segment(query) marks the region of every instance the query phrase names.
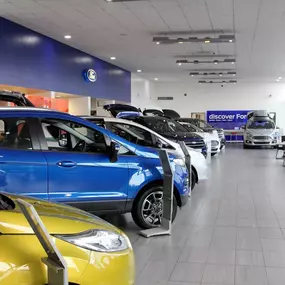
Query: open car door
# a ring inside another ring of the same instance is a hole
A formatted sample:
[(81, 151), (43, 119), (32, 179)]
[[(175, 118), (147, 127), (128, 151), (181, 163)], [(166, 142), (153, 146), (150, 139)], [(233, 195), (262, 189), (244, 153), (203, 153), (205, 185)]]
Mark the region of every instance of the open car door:
[(25, 97), (25, 95), (19, 92), (8, 91), (4, 90), (0, 90), (0, 101), (14, 104), (16, 106), (20, 106), (35, 107), (33, 103)]
[(138, 113), (142, 111), (141, 110), (133, 106), (122, 104), (108, 104), (109, 105), (105, 105), (103, 108), (111, 114), (112, 116), (116, 118), (117, 117), (119, 113), (126, 112), (134, 112)]

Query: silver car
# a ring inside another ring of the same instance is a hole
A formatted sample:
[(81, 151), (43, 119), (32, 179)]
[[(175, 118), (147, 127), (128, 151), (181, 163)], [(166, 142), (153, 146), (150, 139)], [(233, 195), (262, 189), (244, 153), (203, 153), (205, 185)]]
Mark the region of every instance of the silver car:
[(247, 148), (255, 146), (272, 146), (272, 147), (276, 146), (278, 138), (278, 134), (279, 132), (274, 121), (268, 116), (252, 116), (248, 121), (245, 127), (244, 132), (244, 148)]

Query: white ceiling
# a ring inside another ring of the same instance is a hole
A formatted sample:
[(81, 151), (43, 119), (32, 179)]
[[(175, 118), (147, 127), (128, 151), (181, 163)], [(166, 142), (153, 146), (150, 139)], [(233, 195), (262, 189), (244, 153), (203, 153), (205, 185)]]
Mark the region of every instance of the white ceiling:
[[(280, 76), (285, 76), (285, 40), (284, 33), (285, 19), (285, 0), (150, 0), (134, 2), (116, 3), (108, 3), (104, 0), (0, 0), (0, 15), (11, 20), (108, 61), (111, 56), (115, 56), (117, 60), (111, 62), (135, 73), (137, 69), (142, 69), (144, 77), (151, 79), (158, 77), (160, 81), (198, 81), (189, 75), (189, 71), (196, 69), (198, 65), (190, 64), (180, 67), (175, 64), (177, 59), (181, 59), (181, 55), (185, 56), (197, 53), (236, 55), (237, 62), (235, 66), (229, 64), (209, 65), (199, 65), (199, 68), (207, 69), (212, 68), (236, 68), (238, 81), (273, 81)], [(169, 45), (157, 45), (152, 42), (152, 38), (159, 33), (164, 32), (211, 30), (213, 29), (233, 30), (236, 34), (236, 42), (231, 44), (205, 44), (189, 43)], [(67, 34), (72, 35), (72, 39), (67, 41), (63, 38)]]

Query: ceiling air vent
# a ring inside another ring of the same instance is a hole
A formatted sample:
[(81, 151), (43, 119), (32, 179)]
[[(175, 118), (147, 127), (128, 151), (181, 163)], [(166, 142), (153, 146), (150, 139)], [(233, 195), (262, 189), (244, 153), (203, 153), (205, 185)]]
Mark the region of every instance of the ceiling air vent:
[(173, 97), (159, 97), (156, 99), (161, 100), (173, 100)]

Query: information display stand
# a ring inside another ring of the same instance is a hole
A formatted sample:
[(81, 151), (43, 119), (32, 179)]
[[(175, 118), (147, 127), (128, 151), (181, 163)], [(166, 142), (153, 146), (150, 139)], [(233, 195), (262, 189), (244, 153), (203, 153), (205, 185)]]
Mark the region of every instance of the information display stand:
[(64, 259), (56, 247), (50, 236), (41, 219), (33, 206), (21, 199), (17, 199), (17, 204), (18, 202), (20, 208), (30, 225), (38, 239), (45, 251), (48, 257), (44, 257), (40, 260), (47, 266), (48, 270), (48, 285), (68, 285), (68, 275), (66, 263)]
[(148, 237), (164, 235), (171, 235), (172, 220), (173, 206), (173, 174), (168, 155), (165, 150), (159, 150), (159, 155), (161, 163), (163, 170), (163, 211), (161, 223), (161, 227), (144, 230), (140, 232), (141, 235), (148, 238)]
[(211, 141), (208, 141), (207, 144), (207, 160), (206, 158), (207, 164), (211, 164), (211, 157), (212, 159), (211, 152)]
[(189, 197), (191, 197), (192, 189), (191, 190), (192, 181), (192, 177), (191, 172), (192, 174), (191, 156), (186, 146), (185, 142), (181, 141), (179, 141), (179, 144), (184, 154), (185, 158), (185, 163), (188, 171), (189, 185), (189, 189), (190, 189), (189, 193)]

